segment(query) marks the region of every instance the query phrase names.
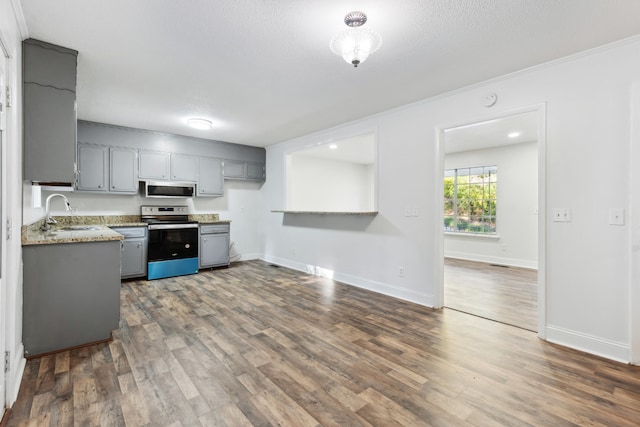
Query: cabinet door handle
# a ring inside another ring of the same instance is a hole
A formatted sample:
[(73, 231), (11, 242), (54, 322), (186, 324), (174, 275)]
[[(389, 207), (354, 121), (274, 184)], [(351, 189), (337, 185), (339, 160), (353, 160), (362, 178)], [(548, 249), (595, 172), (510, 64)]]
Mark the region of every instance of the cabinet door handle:
[(138, 243), (137, 246), (139, 249), (141, 247), (141, 243)]
[(205, 238), (204, 240), (203, 238), (203, 242), (207, 243), (205, 242), (209, 241)]
[(102, 188), (102, 185), (98, 185), (98, 188)]

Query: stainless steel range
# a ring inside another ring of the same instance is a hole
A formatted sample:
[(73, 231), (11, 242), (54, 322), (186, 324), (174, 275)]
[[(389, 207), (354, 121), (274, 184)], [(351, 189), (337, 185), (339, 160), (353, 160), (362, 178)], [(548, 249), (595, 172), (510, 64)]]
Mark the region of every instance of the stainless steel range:
[(150, 206), (141, 206), (141, 219), (148, 224), (149, 235), (148, 244), (148, 280), (198, 273), (198, 222), (188, 220), (188, 206)]

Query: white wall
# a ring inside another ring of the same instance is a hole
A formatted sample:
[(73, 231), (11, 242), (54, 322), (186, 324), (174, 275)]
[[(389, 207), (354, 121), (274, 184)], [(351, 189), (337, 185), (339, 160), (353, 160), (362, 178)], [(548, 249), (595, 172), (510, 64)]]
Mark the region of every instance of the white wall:
[(16, 399), (25, 362), (23, 357), (22, 336), (22, 284), (20, 228), (21, 218), (22, 134), (21, 46), (21, 41), (26, 35), (26, 30), (18, 24), (24, 21), (18, 0), (0, 1), (0, 32), (11, 57), (7, 60), (8, 72), (8, 80), (13, 96), (13, 105), (7, 109), (7, 131), (3, 142), (2, 163), (2, 219), (0, 223), (2, 227), (9, 221), (13, 227), (11, 237), (3, 232), (2, 236), (7, 239), (2, 245), (2, 284), (6, 293), (6, 312), (1, 312), (2, 319), (0, 327), (6, 328), (6, 351), (10, 351), (10, 369), (8, 373), (3, 373), (6, 386), (6, 402), (9, 406)]
[(537, 142), (530, 142), (487, 149), (445, 154), (445, 169), (497, 165), (498, 169), (497, 202), (496, 222), (498, 238), (450, 234), (445, 234), (444, 241), (445, 256), (470, 260), (530, 268), (537, 268), (537, 224), (538, 216), (536, 211), (538, 202), (537, 179)]
[[(260, 190), (262, 184), (255, 182), (226, 180), (224, 184), (224, 196), (213, 198), (206, 197), (183, 199), (151, 199), (140, 196), (112, 195), (71, 192), (64, 193), (73, 208), (76, 209), (77, 215), (140, 215), (140, 205), (187, 205), (191, 213), (217, 213), (222, 220), (231, 220), (230, 239), (233, 243), (232, 250), (232, 259), (237, 260), (239, 255), (241, 260), (254, 259), (259, 258), (263, 251), (263, 234), (260, 225), (262, 218), (262, 201)], [(24, 223), (29, 224), (44, 218), (44, 208), (31, 208), (31, 185), (24, 183)], [(50, 207), (53, 216), (65, 216), (72, 214), (64, 209), (62, 201), (54, 199)], [(51, 192), (42, 190), (41, 203), (42, 207), (46, 198)]]
[[(438, 210), (437, 187), (443, 184), (438, 174), (438, 129), (490, 119), (525, 107), (546, 104), (546, 326), (541, 334), (550, 340), (618, 360), (630, 361), (629, 244), (628, 227), (608, 225), (608, 212), (611, 207), (629, 208), (630, 94), (632, 81), (640, 76), (640, 39), (636, 38), (608, 48), (577, 56), (370, 117), (362, 120), (269, 147), (267, 151), (267, 167), (270, 177), (263, 189), (267, 210), (281, 208), (284, 188), (284, 153), (319, 140), (378, 129), (378, 214), (375, 218), (338, 216), (329, 218), (265, 213), (266, 236), (265, 259), (300, 269), (313, 265), (333, 270), (337, 279), (431, 306), (438, 294), (440, 261), (438, 226), (443, 218)], [(573, 222), (551, 222), (551, 213), (554, 207), (572, 208)], [(489, 91), (498, 94), (498, 103), (490, 108), (483, 107), (481, 100)], [(408, 205), (417, 208), (419, 217), (405, 217), (402, 210)], [(404, 266), (404, 278), (398, 275), (398, 266)]]
[(291, 155), (289, 174), (289, 189), (287, 210), (304, 211), (354, 212), (363, 211), (373, 211), (372, 167), (355, 163), (325, 159), (299, 155)]

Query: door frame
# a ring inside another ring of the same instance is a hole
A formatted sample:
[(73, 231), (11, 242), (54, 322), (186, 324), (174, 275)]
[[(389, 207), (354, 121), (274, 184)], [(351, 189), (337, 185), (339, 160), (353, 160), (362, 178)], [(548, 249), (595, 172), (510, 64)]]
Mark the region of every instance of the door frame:
[(629, 212), (629, 273), (629, 333), (630, 339), (629, 362), (634, 365), (640, 365), (640, 173), (634, 172), (640, 170), (640, 81), (632, 81), (631, 94), (631, 103), (630, 120), (631, 124), (630, 153), (630, 166)]
[[(436, 126), (435, 173), (434, 182), (441, 182), (444, 174), (445, 138), (445, 130), (458, 127), (471, 125), (482, 122), (504, 118), (515, 115), (533, 112), (537, 113), (538, 191), (538, 264), (537, 287), (538, 311), (538, 336), (542, 339), (546, 339), (547, 308), (546, 275), (546, 243), (547, 239), (546, 214), (546, 103), (509, 110), (451, 124)], [(434, 270), (436, 287), (434, 295), (434, 308), (442, 308), (444, 304), (444, 234), (442, 226), (442, 214), (444, 207), (443, 185), (436, 185), (434, 206), (435, 210), (434, 217), (434, 235), (437, 236), (436, 242), (438, 258), (437, 266)]]
[(8, 405), (8, 396), (7, 391), (10, 372), (5, 372), (8, 330), (9, 319), (7, 307), (7, 287), (6, 270), (7, 248), (6, 237), (4, 231), (7, 215), (5, 206), (6, 206), (6, 167), (7, 123), (6, 89), (9, 84), (8, 67), (9, 60), (11, 57), (10, 52), (7, 48), (6, 39), (3, 33), (0, 31), (0, 102), (3, 106), (3, 110), (0, 114), (0, 317), (0, 356), (2, 360), (2, 380), (0, 383), (0, 401), (2, 406), (0, 408), (0, 420)]

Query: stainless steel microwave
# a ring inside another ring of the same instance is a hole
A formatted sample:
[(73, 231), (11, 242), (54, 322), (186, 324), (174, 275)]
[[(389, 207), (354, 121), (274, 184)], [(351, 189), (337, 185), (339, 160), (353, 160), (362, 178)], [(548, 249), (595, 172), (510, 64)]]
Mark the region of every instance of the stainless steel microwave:
[(196, 184), (188, 182), (174, 182), (152, 181), (146, 181), (145, 190), (145, 197), (166, 198), (183, 198), (194, 197), (196, 194)]

